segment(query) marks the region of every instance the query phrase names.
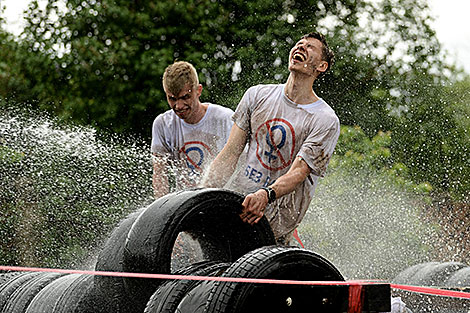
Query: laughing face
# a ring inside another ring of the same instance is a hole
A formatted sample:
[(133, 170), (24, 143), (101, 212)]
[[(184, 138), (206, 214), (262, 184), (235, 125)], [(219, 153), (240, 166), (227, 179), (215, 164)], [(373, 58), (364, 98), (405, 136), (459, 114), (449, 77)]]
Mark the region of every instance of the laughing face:
[(302, 73), (310, 76), (314, 75), (316, 78), (320, 72), (324, 72), (328, 67), (328, 63), (322, 59), (322, 49), (323, 45), (318, 39), (312, 38), (304, 38), (297, 42), (295, 46), (291, 49), (289, 57), (289, 71), (294, 72)]

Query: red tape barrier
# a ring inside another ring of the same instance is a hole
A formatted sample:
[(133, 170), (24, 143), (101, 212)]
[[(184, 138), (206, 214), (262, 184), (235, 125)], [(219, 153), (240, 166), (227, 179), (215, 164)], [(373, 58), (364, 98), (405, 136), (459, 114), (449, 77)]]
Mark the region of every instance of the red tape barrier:
[(92, 271), (80, 270), (72, 270), (28, 267), (6, 266), (0, 266), (0, 270), (7, 271), (18, 271), (41, 272), (50, 272), (70, 274), (81, 274), (94, 275), (119, 277), (142, 278), (184, 280), (198, 280), (232, 282), (252, 283), (273, 284), (298, 285), (361, 285), (365, 283), (373, 283), (375, 282), (363, 281), (306, 281), (288, 280), (268, 279), (246, 278), (224, 277), (196, 276), (186, 275), (164, 274), (135, 273), (125, 272)]
[(463, 292), (443, 289), (435, 288), (420, 286), (402, 285), (394, 284), (390, 284), (391, 288), (419, 293), (438, 296), (443, 296), (457, 298), (461, 298), (470, 299), (470, 293), (468, 292)]
[[(252, 283), (272, 284), (295, 285), (322, 285), (326, 286), (341, 285), (356, 286), (360, 287), (364, 285), (382, 283), (386, 283), (382, 281), (365, 280), (331, 281), (307, 281), (289, 280), (267, 279), (246, 278), (224, 277), (195, 276), (185, 275), (163, 274), (136, 273), (122, 272), (95, 271), (41, 268), (10, 266), (0, 266), (0, 271), (17, 271), (40, 272), (49, 272), (69, 274), (81, 274), (119, 277), (140, 278), (184, 280), (218, 281), (229, 282)], [(440, 289), (428, 287), (390, 284), (391, 288), (420, 293), (431, 295), (470, 299), (470, 293), (464, 292)], [(362, 292), (361, 288), (352, 288), (351, 291), (356, 290), (359, 296)]]
[(296, 228), (293, 233), (293, 237), (295, 238), (302, 248), (306, 248), (305, 247), (298, 234), (298, 232)]

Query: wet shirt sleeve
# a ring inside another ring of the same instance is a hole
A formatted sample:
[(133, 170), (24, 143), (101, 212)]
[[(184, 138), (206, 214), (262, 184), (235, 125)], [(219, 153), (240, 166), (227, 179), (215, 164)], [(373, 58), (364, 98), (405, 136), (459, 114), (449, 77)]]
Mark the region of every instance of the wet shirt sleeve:
[(152, 130), (151, 152), (155, 154), (163, 155), (167, 155), (171, 153), (171, 150), (168, 144), (167, 134), (165, 134), (165, 127), (163, 117), (160, 115), (154, 120)]
[(313, 175), (321, 177), (325, 175), (327, 167), (335, 148), (340, 132), (340, 126), (338, 118), (335, 116), (330, 116), (332, 117), (318, 119), (316, 124), (312, 129), (302, 145), (298, 154), (297, 155), (303, 159), (309, 166)]
[(246, 131), (251, 132), (251, 126), (250, 122), (253, 109), (256, 103), (256, 92), (255, 87), (251, 87), (246, 91), (237, 107), (235, 112), (232, 117), (232, 119), (237, 126)]

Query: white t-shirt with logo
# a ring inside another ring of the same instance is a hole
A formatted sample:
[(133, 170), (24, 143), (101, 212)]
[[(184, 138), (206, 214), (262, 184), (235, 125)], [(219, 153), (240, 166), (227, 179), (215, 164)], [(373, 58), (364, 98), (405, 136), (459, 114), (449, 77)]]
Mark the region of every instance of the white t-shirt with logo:
[(305, 214), (311, 201), (319, 177), (324, 176), (329, 161), (332, 155), (338, 139), (340, 130), (339, 120), (335, 113), (327, 103), (321, 99), (313, 103), (302, 105), (297, 104), (288, 99), (284, 92), (285, 84), (279, 85), (259, 85), (249, 88), (240, 102), (234, 114), (233, 119), (240, 128), (248, 132), (249, 139), (245, 165), (239, 172), (227, 188), (235, 190), (246, 194), (255, 191), (264, 186), (270, 185), (278, 178), (287, 172), (296, 157), (300, 157), (309, 165), (311, 172), (307, 179), (297, 187), (293, 192), (278, 199), (267, 207), (265, 214), (277, 238), (287, 235), (299, 225)]
[[(191, 124), (187, 123), (176, 115), (173, 110), (169, 110), (157, 116), (153, 122), (152, 133), (151, 152), (158, 155), (167, 157), (171, 160), (180, 163), (173, 169), (177, 175), (182, 175), (181, 181), (185, 181), (189, 177), (193, 181), (190, 185), (195, 184), (200, 178), (202, 173), (222, 149), (227, 141), (233, 124), (232, 120), (233, 110), (219, 105), (208, 103), (204, 103), (208, 105), (207, 110), (203, 118), (197, 124)], [(182, 168), (187, 170), (180, 171)]]

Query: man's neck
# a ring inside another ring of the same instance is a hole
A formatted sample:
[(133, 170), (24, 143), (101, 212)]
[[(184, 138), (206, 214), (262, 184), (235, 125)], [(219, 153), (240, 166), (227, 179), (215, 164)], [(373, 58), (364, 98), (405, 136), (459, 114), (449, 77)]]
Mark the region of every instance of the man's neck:
[(197, 109), (193, 114), (190, 119), (185, 121), (186, 123), (191, 124), (196, 124), (202, 120), (205, 115), (206, 111), (207, 113), (208, 104), (199, 102), (197, 108)]
[(313, 85), (315, 78), (311, 76), (308, 76), (293, 72), (291, 72), (287, 80), (285, 87), (285, 93), (288, 98), (295, 103), (300, 104), (307, 104), (312, 103), (318, 100), (318, 96), (314, 93), (313, 89)]

